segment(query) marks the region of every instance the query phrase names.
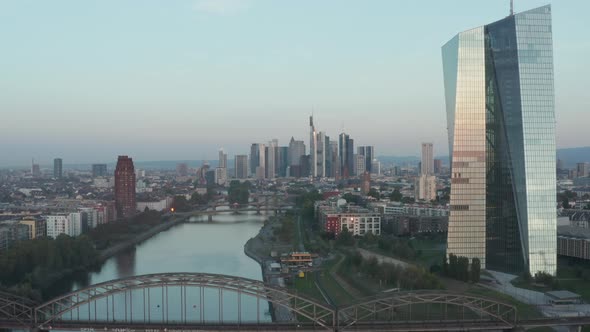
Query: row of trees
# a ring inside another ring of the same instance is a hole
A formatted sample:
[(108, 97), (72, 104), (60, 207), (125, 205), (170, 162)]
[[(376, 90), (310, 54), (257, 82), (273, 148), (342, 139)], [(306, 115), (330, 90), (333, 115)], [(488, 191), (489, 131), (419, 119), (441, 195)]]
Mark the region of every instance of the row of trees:
[(64, 271), (86, 267), (97, 263), (99, 258), (98, 251), (94, 248), (93, 243), (89, 237), (85, 235), (73, 238), (63, 234), (54, 239), (50, 238), (42, 238), (31, 241), (23, 241), (10, 248), (0, 252), (0, 284), (4, 287), (9, 287), (17, 285), (21, 287), (43, 288), (47, 286), (48, 281), (52, 281), (61, 275)]
[(367, 259), (357, 252), (355, 252), (346, 257), (344, 264), (346, 269), (361, 276), (365, 276), (393, 288), (414, 289), (439, 289), (443, 288), (442, 284), (438, 278), (433, 274), (420, 267), (411, 266), (406, 268), (401, 267), (398, 265), (386, 263), (379, 263), (377, 259), (373, 257)]
[(466, 282), (470, 281), (475, 283), (479, 282), (480, 278), (481, 268), (481, 261), (477, 258), (473, 258), (471, 261), (471, 266), (468, 258), (463, 256), (457, 256), (453, 254), (449, 254), (448, 262), (445, 254), (443, 261), (442, 271), (443, 275), (459, 280)]

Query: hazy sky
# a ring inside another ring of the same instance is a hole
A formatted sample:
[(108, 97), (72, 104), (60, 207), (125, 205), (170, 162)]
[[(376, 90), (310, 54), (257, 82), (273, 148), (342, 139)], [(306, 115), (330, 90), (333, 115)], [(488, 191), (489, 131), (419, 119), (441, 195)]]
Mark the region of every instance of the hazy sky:
[[(266, 142), (276, 137), (283, 146), (292, 135), (308, 142), (308, 116), (314, 110), (316, 127), (334, 138), (344, 129), (360, 145), (375, 145), (377, 155), (417, 155), (422, 141), (434, 141), (436, 156), (448, 153), (440, 47), (456, 33), (503, 18), (509, 11), (509, 0), (385, 0), (381, 1), (307, 0), (288, 1), (262, 0), (50, 0), (0, 0), (0, 166), (29, 164), (32, 156), (46, 165), (55, 157), (62, 157), (65, 163), (115, 161), (117, 154), (127, 154), (138, 160), (191, 159), (215, 159), (221, 146), (230, 154), (248, 152), (251, 142)], [(584, 146), (589, 144), (590, 103), (587, 80), (590, 75), (589, 0), (552, 1), (558, 147)], [(515, 0), (516, 12), (547, 4), (545, 0)]]

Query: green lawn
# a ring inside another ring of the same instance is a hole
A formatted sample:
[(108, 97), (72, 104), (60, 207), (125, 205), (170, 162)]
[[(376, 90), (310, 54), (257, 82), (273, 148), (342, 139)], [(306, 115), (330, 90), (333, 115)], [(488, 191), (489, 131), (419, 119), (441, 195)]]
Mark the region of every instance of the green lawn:
[(325, 303), (325, 300), (317, 288), (315, 284), (315, 280), (313, 274), (309, 273), (304, 278), (294, 277), (293, 284), (293, 289), (300, 294), (313, 298), (320, 300)]
[(336, 305), (341, 305), (349, 303), (354, 300), (353, 296), (342, 287), (332, 276), (330, 272), (336, 272), (336, 266), (339, 260), (339, 257), (327, 262), (324, 269), (319, 273), (319, 280), (322, 286), (334, 303)]
[(465, 292), (474, 295), (481, 295), (479, 296), (495, 299), (505, 303), (510, 304), (516, 307), (518, 314), (519, 319), (528, 318), (542, 318), (543, 316), (539, 310), (534, 306), (521, 302), (508, 295), (480, 286), (475, 285), (471, 287)]

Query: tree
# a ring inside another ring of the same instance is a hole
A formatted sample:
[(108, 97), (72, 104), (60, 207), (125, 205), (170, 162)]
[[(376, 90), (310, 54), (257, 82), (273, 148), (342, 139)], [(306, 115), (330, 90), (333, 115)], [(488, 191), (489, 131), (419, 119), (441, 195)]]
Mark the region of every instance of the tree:
[(457, 279), (465, 282), (469, 281), (469, 260), (468, 258), (463, 256), (459, 256), (457, 260), (458, 268), (458, 272)]
[(481, 264), (479, 258), (473, 258), (472, 261), (470, 272), (470, 278), (471, 282), (476, 283), (480, 281)]
[(415, 199), (411, 197), (407, 197), (407, 196), (402, 198), (402, 203), (407, 204), (411, 204), (415, 203)]
[(351, 246), (355, 244), (355, 241), (353, 235), (349, 232), (347, 227), (344, 227), (342, 231), (338, 236), (336, 240), (336, 245), (339, 246)]
[(569, 201), (568, 197), (564, 197), (562, 203), (562, 207), (565, 209), (570, 209), (571, 207), (569, 203)]
[(458, 276), (458, 259), (456, 255), (452, 254), (450, 254), (449, 257), (449, 276), (453, 278), (457, 278)]
[(447, 258), (447, 257), (446, 253), (443, 257), (442, 270), (442, 272), (444, 276), (448, 276), (449, 274), (449, 266)]
[(367, 194), (368, 196), (373, 197), (376, 199), (380, 199), (380, 194), (377, 190), (376, 188), (371, 188)]
[(399, 190), (400, 189), (395, 188), (393, 192), (390, 194), (389, 199), (392, 201), (399, 202), (402, 200), (403, 196)]

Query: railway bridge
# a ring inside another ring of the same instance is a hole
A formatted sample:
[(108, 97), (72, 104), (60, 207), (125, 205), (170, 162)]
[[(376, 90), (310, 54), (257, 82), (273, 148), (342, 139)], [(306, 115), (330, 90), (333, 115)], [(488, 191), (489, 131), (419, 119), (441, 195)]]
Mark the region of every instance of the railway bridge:
[(517, 307), (488, 298), (435, 290), (389, 293), (384, 296), (362, 299), (343, 307), (334, 307), (322, 302), (282, 288), (266, 284), (260, 281), (232, 276), (202, 273), (163, 273), (136, 276), (104, 282), (80, 289), (39, 304), (20, 297), (0, 292), (0, 328), (40, 330), (66, 330), (163, 331), (216, 330), (262, 331), (266, 330), (279, 331), (416, 331), (509, 330), (546, 326), (580, 326), (590, 324), (590, 316), (567, 319), (551, 318), (529, 320), (518, 318)]

